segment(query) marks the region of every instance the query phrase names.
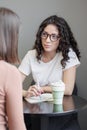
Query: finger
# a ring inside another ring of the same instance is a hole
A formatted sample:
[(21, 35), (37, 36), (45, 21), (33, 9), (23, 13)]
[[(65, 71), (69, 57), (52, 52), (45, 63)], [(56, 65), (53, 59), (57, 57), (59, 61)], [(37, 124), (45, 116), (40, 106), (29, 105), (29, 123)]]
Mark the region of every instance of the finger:
[(28, 91), (26, 97), (27, 98), (28, 98), (32, 96), (36, 96), (36, 94), (32, 91)]
[(33, 85), (29, 87), (28, 92), (32, 94), (33, 96), (37, 96), (41, 94), (40, 86), (38, 89), (37, 85)]
[(40, 88), (39, 88), (35, 85), (31, 87), (30, 91), (34, 91), (34, 92), (37, 96), (41, 94), (41, 92)]

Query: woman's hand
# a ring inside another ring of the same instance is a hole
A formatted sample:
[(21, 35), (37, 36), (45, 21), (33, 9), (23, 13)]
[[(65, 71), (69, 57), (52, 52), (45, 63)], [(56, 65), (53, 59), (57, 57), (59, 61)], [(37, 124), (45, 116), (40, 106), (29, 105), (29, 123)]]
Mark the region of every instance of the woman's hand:
[(33, 96), (39, 96), (42, 92), (43, 94), (43, 91), (40, 86), (39, 88), (37, 85), (33, 85), (29, 87), (29, 88), (25, 93), (24, 97), (28, 97), (26, 98)]
[(24, 90), (23, 92), (23, 96), (28, 98), (32, 96), (38, 96), (43, 93), (47, 93), (45, 92), (50, 93), (52, 92), (52, 88), (49, 86), (38, 87), (37, 85), (32, 85), (32, 87), (31, 85), (27, 91)]

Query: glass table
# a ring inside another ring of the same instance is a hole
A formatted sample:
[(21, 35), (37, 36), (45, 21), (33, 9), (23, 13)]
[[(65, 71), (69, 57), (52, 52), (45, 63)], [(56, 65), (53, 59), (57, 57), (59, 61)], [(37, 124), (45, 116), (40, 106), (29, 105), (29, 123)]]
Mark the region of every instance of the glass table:
[[(27, 115), (27, 118), (28, 119), (28, 116), (30, 117), (32, 124), (32, 130), (46, 130), (50, 129), (54, 130), (53, 129), (57, 130), (57, 129), (59, 130), (58, 127), (60, 124), (60, 121), (57, 120), (60, 120), (60, 118), (64, 120), (64, 119), (67, 120), (67, 119), (71, 120), (72, 116), (77, 117), (77, 113), (80, 111), (85, 109), (86, 107), (87, 109), (87, 100), (83, 99), (82, 97), (76, 96), (72, 95), (74, 96), (64, 96), (63, 100), (63, 104), (61, 105), (59, 105), (53, 104), (52, 100), (51, 102), (44, 102), (33, 104), (28, 103), (27, 101), (23, 100), (24, 115), (25, 119)], [(55, 127), (53, 127), (53, 124), (55, 124)], [(27, 121), (27, 123), (30, 121), (28, 120)], [(59, 124), (58, 126), (58, 121), (59, 123)], [(77, 129), (79, 130), (79, 128)]]

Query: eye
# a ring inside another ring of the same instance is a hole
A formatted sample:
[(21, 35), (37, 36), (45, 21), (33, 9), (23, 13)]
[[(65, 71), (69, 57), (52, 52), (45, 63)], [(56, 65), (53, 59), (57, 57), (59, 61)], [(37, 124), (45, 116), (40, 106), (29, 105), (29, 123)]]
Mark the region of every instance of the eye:
[(59, 36), (55, 34), (51, 34), (51, 38), (53, 39), (57, 39), (58, 37)]
[(41, 36), (43, 37), (47, 37), (47, 33), (45, 32), (43, 32)]

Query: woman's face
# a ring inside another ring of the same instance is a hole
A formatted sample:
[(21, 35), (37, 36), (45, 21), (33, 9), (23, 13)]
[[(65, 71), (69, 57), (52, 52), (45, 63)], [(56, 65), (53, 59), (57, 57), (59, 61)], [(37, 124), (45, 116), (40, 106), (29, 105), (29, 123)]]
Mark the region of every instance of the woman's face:
[(57, 48), (58, 48), (60, 37), (59, 36), (59, 32), (56, 26), (51, 24), (47, 25), (44, 29), (44, 30), (41, 35), (41, 39), (43, 48), (45, 52), (54, 52), (55, 50), (55, 53)]

